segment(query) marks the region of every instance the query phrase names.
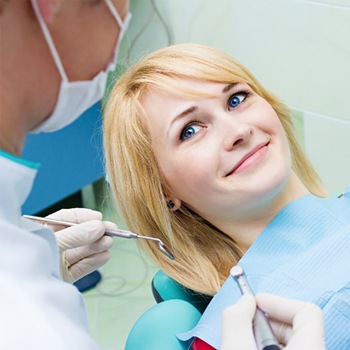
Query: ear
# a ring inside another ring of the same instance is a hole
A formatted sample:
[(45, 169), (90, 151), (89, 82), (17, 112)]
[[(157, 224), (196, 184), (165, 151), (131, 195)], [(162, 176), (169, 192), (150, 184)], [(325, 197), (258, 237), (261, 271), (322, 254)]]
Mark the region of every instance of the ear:
[(174, 212), (180, 208), (182, 203), (180, 199), (174, 198), (166, 198), (167, 206), (169, 209), (169, 210)]
[(44, 21), (47, 23), (49, 23), (53, 21), (58, 11), (60, 10), (63, 0), (37, 0), (38, 5), (39, 9)]

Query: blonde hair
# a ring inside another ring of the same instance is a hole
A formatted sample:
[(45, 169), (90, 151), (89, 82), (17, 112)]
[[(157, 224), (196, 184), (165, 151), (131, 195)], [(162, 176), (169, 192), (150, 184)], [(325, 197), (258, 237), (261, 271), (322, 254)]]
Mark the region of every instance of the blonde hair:
[(197, 94), (180, 85), (180, 79), (193, 79), (221, 83), (232, 83), (243, 82), (249, 84), (251, 88), (274, 108), (285, 130), (291, 151), (293, 169), (311, 193), (323, 197), (325, 193), (318, 176), (302, 151), (295, 138), (290, 112), (286, 106), (263, 88), (248, 70), (230, 56), (214, 48), (195, 44), (182, 44), (164, 48), (147, 56), (128, 70), (117, 82), (111, 93), (104, 117), (104, 141), (106, 160), (106, 166), (114, 198), (127, 225), (132, 231), (160, 238), (175, 255), (175, 261), (171, 261), (160, 252), (154, 243), (141, 243), (162, 270), (183, 285), (193, 290), (210, 295), (216, 293), (229, 274), (229, 269), (242, 257), (238, 246), (232, 239), (202, 218), (183, 206), (175, 212), (170, 212), (166, 205), (166, 195), (168, 187), (159, 169), (152, 147), (152, 141), (144, 121), (146, 117), (141, 104), (142, 97), (152, 91), (164, 90), (180, 94)]

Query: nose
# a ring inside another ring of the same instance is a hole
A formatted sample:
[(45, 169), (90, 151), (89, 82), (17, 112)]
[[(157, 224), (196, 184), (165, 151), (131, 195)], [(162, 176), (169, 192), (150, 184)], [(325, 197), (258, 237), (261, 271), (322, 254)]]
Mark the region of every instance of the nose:
[(253, 132), (253, 128), (250, 124), (235, 120), (230, 116), (226, 123), (223, 124), (224, 128), (223, 132), (224, 138), (224, 146), (225, 150), (229, 151), (230, 150), (235, 149), (248, 142)]

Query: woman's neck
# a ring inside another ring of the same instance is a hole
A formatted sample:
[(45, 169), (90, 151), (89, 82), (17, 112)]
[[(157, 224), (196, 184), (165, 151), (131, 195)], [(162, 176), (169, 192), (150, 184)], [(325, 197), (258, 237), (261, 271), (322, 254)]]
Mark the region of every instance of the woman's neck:
[(260, 202), (254, 209), (247, 210), (246, 215), (241, 215), (239, 219), (236, 218), (230, 222), (224, 222), (217, 225), (222, 231), (231, 236), (244, 252), (247, 251), (259, 235), (280, 211), (288, 204), (310, 193), (305, 186), (293, 171), (287, 183), (283, 189), (275, 194), (271, 192), (271, 196), (267, 196), (265, 200)]

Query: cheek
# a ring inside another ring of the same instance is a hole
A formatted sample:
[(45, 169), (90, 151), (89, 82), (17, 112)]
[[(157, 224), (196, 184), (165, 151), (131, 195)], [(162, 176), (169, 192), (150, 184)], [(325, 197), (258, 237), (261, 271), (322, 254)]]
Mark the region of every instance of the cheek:
[(266, 117), (261, 120), (261, 128), (263, 129), (270, 134), (275, 136), (279, 138), (282, 146), (286, 151), (286, 147), (289, 148), (288, 145), (288, 141), (283, 127), (278, 116), (272, 107), (266, 102), (265, 104), (264, 102), (263, 112), (262, 110), (264, 116)]
[(161, 170), (171, 189), (175, 195), (186, 201), (190, 193), (196, 195), (201, 192), (209, 180), (209, 171), (208, 166), (209, 162), (205, 162), (199, 157), (188, 154), (180, 157), (171, 157), (173, 156), (164, 157), (160, 164), (162, 164)]
[(288, 139), (284, 129), (281, 123), (278, 118), (279, 117), (276, 117), (274, 130), (276, 135), (280, 140), (282, 151), (285, 155), (290, 155), (290, 149)]

